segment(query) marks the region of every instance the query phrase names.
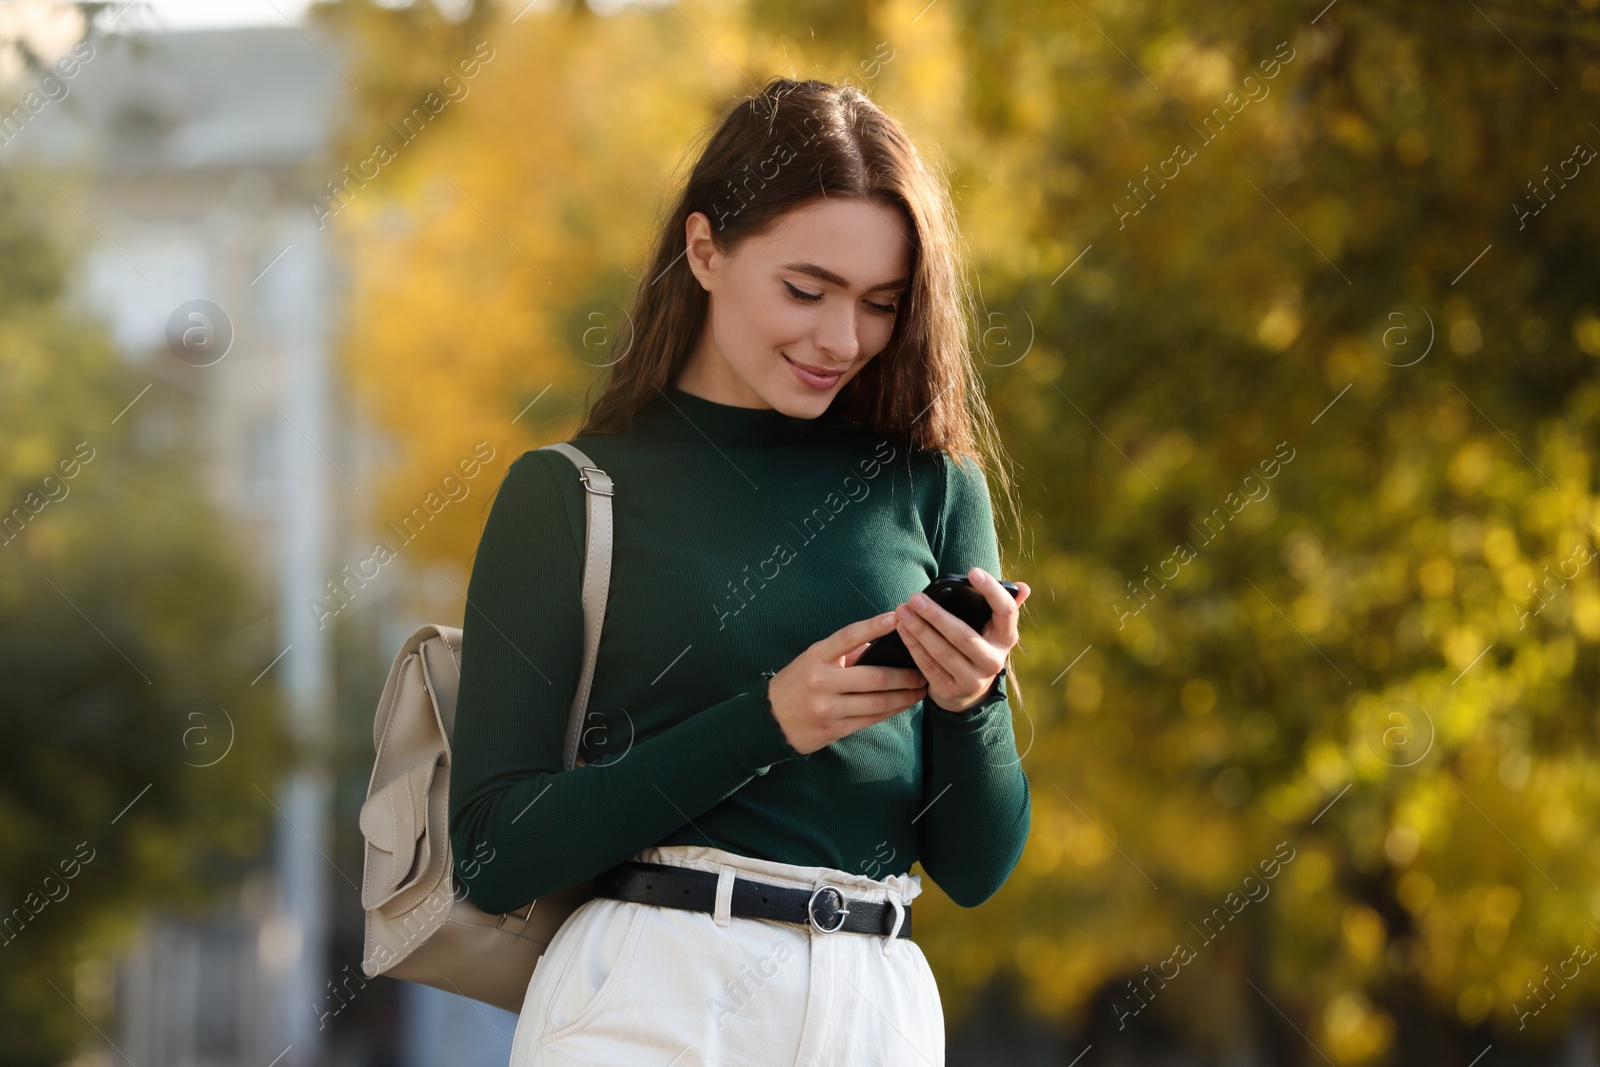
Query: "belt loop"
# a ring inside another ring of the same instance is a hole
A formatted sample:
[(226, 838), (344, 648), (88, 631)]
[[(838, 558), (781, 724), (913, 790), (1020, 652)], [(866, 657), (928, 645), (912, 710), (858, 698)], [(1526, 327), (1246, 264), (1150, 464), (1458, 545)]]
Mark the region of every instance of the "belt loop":
[(888, 899), (894, 910), (894, 918), (892, 929), (884, 939), (882, 953), (886, 958), (889, 954), (892, 946), (896, 941), (903, 922), (904, 914), (904, 908), (897, 891), (891, 890)]
[(734, 867), (725, 864), (720, 866), (713, 915), (716, 924), (725, 927), (731, 924), (731, 904), (734, 879), (736, 872)]

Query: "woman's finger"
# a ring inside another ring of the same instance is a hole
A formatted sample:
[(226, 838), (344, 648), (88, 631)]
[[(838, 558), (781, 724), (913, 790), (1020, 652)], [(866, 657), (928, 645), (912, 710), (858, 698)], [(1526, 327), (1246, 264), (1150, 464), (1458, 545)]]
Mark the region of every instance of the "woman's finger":
[(929, 684), (930, 692), (936, 679), (945, 687), (954, 687), (957, 683), (955, 677), (917, 638), (914, 634), (902, 626), (900, 630), (901, 637)]
[(894, 690), (882, 690), (872, 694), (852, 694), (841, 698), (839, 720), (849, 724), (854, 728), (887, 718), (906, 710), (927, 696), (926, 690), (920, 687), (916, 689)]
[(871, 641), (889, 632), (897, 618), (892, 612), (853, 622), (812, 645), (810, 651), (828, 661), (837, 661), (856, 650), (863, 641)]
[(1021, 600), (1026, 596), (1024, 583), (1018, 583), (1019, 593), (1015, 599), (1000, 585), (999, 581), (981, 568), (975, 567), (967, 574), (973, 587), (983, 594), (991, 607), (991, 617), (984, 629), (984, 634), (988, 639), (1004, 648), (1013, 647), (1019, 638), (1018, 626)]

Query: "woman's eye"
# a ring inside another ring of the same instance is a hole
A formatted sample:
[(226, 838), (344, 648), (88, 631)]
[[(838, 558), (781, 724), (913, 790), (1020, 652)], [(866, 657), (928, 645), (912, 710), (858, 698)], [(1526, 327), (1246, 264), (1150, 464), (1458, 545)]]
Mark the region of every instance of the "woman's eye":
[[(807, 292), (799, 289), (784, 279), (783, 283), (791, 297), (801, 302), (811, 304), (823, 299), (824, 294)], [(882, 305), (868, 301), (866, 305), (878, 313), (886, 315), (895, 315), (898, 310), (898, 305)]]

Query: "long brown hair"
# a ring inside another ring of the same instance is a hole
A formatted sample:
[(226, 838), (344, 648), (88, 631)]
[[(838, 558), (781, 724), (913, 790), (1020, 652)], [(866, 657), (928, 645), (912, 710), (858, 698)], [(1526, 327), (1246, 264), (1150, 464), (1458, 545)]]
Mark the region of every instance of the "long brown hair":
[[(709, 296), (682, 260), (688, 215), (701, 210), (712, 220), (715, 248), (729, 255), (745, 240), (766, 233), (791, 211), (823, 198), (853, 198), (879, 205), (908, 225), (913, 267), (888, 344), (835, 396), (833, 411), (880, 436), (978, 462), (1020, 536), (1021, 524), (1014, 486), (975, 362), (974, 299), (950, 197), (942, 179), (927, 167), (902, 127), (855, 87), (774, 76), (761, 90), (730, 105), (716, 122), (672, 210), (663, 220), (649, 255), (650, 266), (631, 297), (625, 355), (611, 363), (609, 375), (591, 382), (579, 435), (626, 433), (639, 411), (674, 381), (698, 345), (705, 323)], [(1012, 680), (1007, 691), (1020, 698), (1020, 687)]]

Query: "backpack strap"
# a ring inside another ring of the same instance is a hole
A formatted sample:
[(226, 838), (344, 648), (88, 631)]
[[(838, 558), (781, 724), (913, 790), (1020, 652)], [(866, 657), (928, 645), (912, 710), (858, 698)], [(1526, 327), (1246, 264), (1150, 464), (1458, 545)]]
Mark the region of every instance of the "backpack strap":
[(563, 442), (542, 446), (566, 456), (578, 469), (580, 479), (586, 492), (586, 544), (582, 585), (584, 621), (584, 661), (570, 712), (563, 750), (565, 768), (575, 768), (584, 715), (591, 691), (610, 583), (614, 531), (612, 504), (614, 492), (612, 480), (606, 472), (595, 466), (586, 454), (571, 444)]

